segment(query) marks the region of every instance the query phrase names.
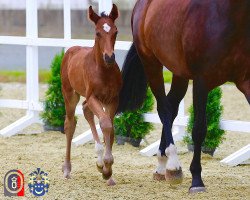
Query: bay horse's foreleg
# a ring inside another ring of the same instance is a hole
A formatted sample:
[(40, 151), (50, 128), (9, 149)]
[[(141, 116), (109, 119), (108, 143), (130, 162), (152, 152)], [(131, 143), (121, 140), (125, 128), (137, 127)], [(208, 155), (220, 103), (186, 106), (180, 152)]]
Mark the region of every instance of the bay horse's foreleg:
[(64, 174), (64, 178), (70, 178), (71, 166), (70, 158), (71, 150), (71, 146), (73, 135), (75, 131), (76, 126), (75, 111), (76, 106), (79, 101), (80, 96), (73, 91), (74, 90), (67, 91), (63, 89), (63, 92), (65, 103), (66, 114), (64, 126), (64, 131), (66, 135), (67, 142), (66, 149), (66, 156), (65, 161), (62, 167), (62, 170)]
[(103, 146), (99, 138), (96, 128), (94, 119), (94, 115), (92, 111), (91, 111), (87, 105), (86, 100), (83, 104), (83, 111), (85, 118), (88, 122), (90, 126), (93, 136), (93, 137), (95, 141), (95, 148), (97, 155), (97, 161), (96, 166), (97, 164), (98, 171), (102, 173), (103, 171), (103, 165), (104, 167), (103, 158), (103, 153), (104, 151)]
[(103, 175), (103, 177), (106, 181), (107, 180), (111, 177), (112, 173), (112, 167), (111, 167), (113, 163), (113, 156), (111, 150), (113, 149), (111, 148), (112, 142), (112, 137), (110, 137), (112, 133), (113, 125), (110, 117), (105, 111), (104, 113), (103, 107), (100, 101), (93, 95), (91, 95), (87, 101), (87, 105), (92, 112), (98, 117), (100, 125), (101, 128), (104, 136), (106, 148), (104, 159)]
[(192, 161), (190, 166), (190, 170), (192, 174), (192, 184), (190, 188), (190, 193), (202, 192), (205, 191), (205, 187), (201, 177), (201, 173), (202, 169), (201, 164), (201, 147), (206, 135), (207, 129), (206, 112), (206, 108), (208, 93), (209, 92), (207, 88), (206, 89), (206, 84), (204, 80), (202, 78), (198, 78), (193, 80), (193, 94), (194, 116), (194, 124), (192, 132), (192, 139), (194, 143), (194, 152)]

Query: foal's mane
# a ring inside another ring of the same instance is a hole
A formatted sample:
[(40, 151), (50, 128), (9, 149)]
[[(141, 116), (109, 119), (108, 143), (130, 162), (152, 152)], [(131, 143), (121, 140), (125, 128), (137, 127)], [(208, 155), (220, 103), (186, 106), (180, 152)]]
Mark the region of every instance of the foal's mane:
[(100, 16), (105, 18), (109, 18), (109, 15), (107, 14), (103, 11), (100, 15)]

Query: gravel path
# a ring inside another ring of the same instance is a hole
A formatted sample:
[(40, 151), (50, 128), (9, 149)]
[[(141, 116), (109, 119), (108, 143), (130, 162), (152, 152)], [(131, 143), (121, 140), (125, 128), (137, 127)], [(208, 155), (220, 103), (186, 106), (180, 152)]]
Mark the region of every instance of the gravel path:
[[(113, 171), (117, 185), (113, 187), (108, 187), (102, 179), (95, 166), (96, 157), (93, 143), (78, 147), (72, 146), (72, 179), (66, 181), (62, 177), (61, 166), (63, 162), (65, 153), (65, 136), (58, 132), (43, 132), (42, 125), (33, 125), (27, 128), (19, 135), (8, 138), (4, 138), (0, 137), (0, 178), (2, 181), (0, 183), (0, 199), (5, 199), (3, 195), (3, 177), (7, 171), (17, 168), (23, 171), (25, 177), (39, 166), (49, 174), (50, 184), (49, 193), (42, 199), (165, 199), (169, 198), (174, 199), (250, 199), (250, 166), (246, 165), (231, 167), (221, 165), (219, 161), (250, 142), (250, 133), (243, 133), (227, 132), (225, 141), (216, 151), (214, 158), (202, 153), (202, 161), (204, 182), (207, 187), (207, 192), (202, 194), (191, 196), (187, 192), (191, 182), (191, 175), (189, 171), (189, 166), (192, 158), (192, 154), (187, 152), (186, 147), (180, 142), (177, 143), (180, 159), (182, 163), (185, 177), (184, 182), (180, 185), (176, 187), (171, 187), (164, 182), (157, 182), (152, 180), (152, 173), (155, 168), (157, 161), (156, 157), (143, 157), (139, 155), (139, 150), (145, 147), (145, 143), (138, 149), (127, 144), (123, 146), (114, 145), (113, 152), (115, 160)], [(239, 120), (250, 121), (250, 111), (249, 106), (241, 93), (234, 86), (223, 86), (223, 97), (222, 102), (224, 106), (224, 111), (223, 118)], [(0, 83), (0, 98), (8, 98), (25, 99), (25, 85), (17, 83), (7, 84)], [(23, 110), (5, 109), (0, 109), (0, 128), (3, 128), (16, 120), (25, 114)], [(158, 139), (161, 131), (161, 125), (155, 125), (155, 130), (147, 137), (147, 141), (150, 143)], [(79, 118), (75, 136), (88, 129), (88, 126), (81, 115)], [(190, 85), (185, 100), (186, 109), (190, 105), (192, 96)], [(40, 85), (40, 99), (43, 100), (46, 89), (46, 85)], [(27, 188), (24, 200), (32, 197)], [(24, 133), (33, 133), (28, 135)]]

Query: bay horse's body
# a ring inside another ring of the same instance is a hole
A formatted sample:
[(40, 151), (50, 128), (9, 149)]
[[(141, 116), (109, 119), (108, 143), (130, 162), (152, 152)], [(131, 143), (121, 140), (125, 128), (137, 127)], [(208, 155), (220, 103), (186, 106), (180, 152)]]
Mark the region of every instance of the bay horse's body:
[[(101, 17), (94, 13), (91, 6), (89, 9), (89, 19), (94, 22), (96, 26), (96, 33), (95, 44), (93, 48), (75, 46), (67, 50), (64, 57), (61, 70), (62, 88), (62, 92), (65, 100), (66, 116), (64, 128), (66, 134), (67, 140), (66, 158), (63, 167), (64, 177), (69, 179), (71, 169), (70, 156), (71, 144), (76, 125), (75, 114), (75, 109), (81, 95), (86, 98), (83, 104), (83, 111), (86, 119), (90, 125), (96, 145), (95, 146), (98, 157), (97, 164), (98, 170), (103, 173), (103, 178), (109, 179), (108, 184), (110, 185), (115, 184), (111, 177), (112, 173), (113, 156), (112, 155), (112, 147), (114, 139), (113, 120), (118, 104), (119, 93), (121, 88), (122, 80), (121, 74), (118, 66), (115, 60), (114, 51), (114, 46), (117, 33), (117, 29), (114, 23), (118, 15), (117, 7), (113, 4), (113, 8), (109, 16), (102, 14)], [(94, 121), (94, 114), (98, 117), (103, 134), (106, 146), (106, 151), (103, 159), (103, 147), (98, 136)]]
[[(192, 135), (194, 143), (194, 154), (190, 169), (192, 176), (192, 184), (189, 192), (193, 192), (206, 191), (201, 176), (201, 165), (200, 161), (201, 151), (201, 146), (205, 138), (207, 128), (206, 121), (206, 105), (208, 93), (214, 88), (228, 81), (234, 82), (239, 90), (245, 95), (250, 104), (250, 0), (244, 0), (239, 1), (235, 0), (138, 0), (133, 11), (132, 18), (132, 30), (134, 42), (126, 58), (123, 69), (123, 74), (124, 84), (120, 96), (119, 112), (129, 109), (134, 109), (140, 106), (145, 96), (147, 83), (148, 82), (157, 100), (157, 110), (163, 125), (161, 141), (159, 149), (158, 158), (159, 164), (154, 175), (156, 179), (166, 179), (173, 183), (174, 181), (181, 182), (182, 178), (182, 173), (171, 131), (172, 124), (177, 114), (179, 103), (183, 98), (187, 90), (189, 78), (193, 80), (193, 99), (195, 119)], [(162, 70), (164, 64), (173, 74), (173, 78), (171, 88), (167, 96), (165, 92)]]

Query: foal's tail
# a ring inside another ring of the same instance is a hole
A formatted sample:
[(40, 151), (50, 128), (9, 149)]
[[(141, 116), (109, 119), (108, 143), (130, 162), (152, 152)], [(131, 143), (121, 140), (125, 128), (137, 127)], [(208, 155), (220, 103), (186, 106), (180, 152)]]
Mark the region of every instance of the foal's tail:
[(123, 112), (129, 110), (134, 110), (140, 108), (144, 101), (146, 96), (147, 88), (147, 82), (145, 74), (143, 65), (138, 54), (135, 46), (134, 42), (129, 50), (123, 65), (122, 74), (123, 82), (123, 86), (120, 93), (119, 104), (117, 111), (117, 113)]

